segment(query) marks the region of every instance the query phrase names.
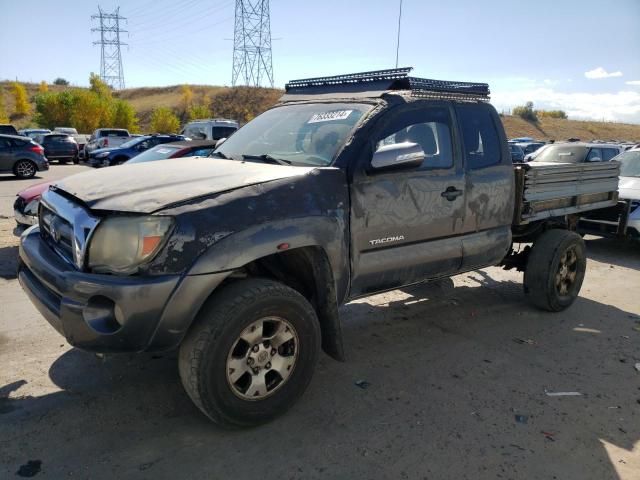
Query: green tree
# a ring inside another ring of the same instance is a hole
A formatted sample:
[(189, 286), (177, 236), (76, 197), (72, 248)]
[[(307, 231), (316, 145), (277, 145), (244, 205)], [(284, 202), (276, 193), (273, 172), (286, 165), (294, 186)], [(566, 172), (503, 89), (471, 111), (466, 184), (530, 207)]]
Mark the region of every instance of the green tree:
[(69, 84), (69, 83), (66, 79), (59, 77), (53, 81), (54, 86), (55, 85), (62, 86), (68, 86)]
[(114, 103), (112, 127), (117, 128), (123, 128), (128, 130), (133, 133), (137, 133), (139, 129), (138, 124), (138, 119), (134, 108), (127, 102), (123, 100), (116, 100)]
[(63, 92), (55, 93), (51, 92), (39, 94), (35, 96), (36, 112), (35, 120), (39, 126), (51, 129), (57, 126), (71, 126), (71, 116), (73, 112), (75, 101), (73, 92), (69, 91)]
[(28, 115), (31, 110), (31, 106), (28, 100), (26, 88), (18, 82), (13, 82), (11, 86), (12, 93), (14, 97), (14, 101), (15, 105), (14, 110), (15, 114), (22, 116)]
[(82, 132), (91, 132), (100, 127), (107, 127), (112, 126), (113, 112), (113, 107), (111, 99), (102, 97), (94, 92), (90, 91), (78, 89), (71, 92), (72, 98), (70, 116), (70, 125)]
[(107, 84), (95, 73), (91, 73), (89, 81), (90, 81), (90, 90), (98, 95), (98, 96), (106, 98), (111, 98), (112, 94), (111, 87)]
[(0, 123), (8, 123), (9, 119), (7, 114), (5, 105), (4, 100), (4, 93), (1, 89), (0, 92)]
[(178, 118), (169, 108), (163, 107), (159, 107), (153, 111), (151, 118), (151, 122), (150, 126), (152, 131), (158, 133), (173, 133), (177, 132), (180, 126), (180, 122)]

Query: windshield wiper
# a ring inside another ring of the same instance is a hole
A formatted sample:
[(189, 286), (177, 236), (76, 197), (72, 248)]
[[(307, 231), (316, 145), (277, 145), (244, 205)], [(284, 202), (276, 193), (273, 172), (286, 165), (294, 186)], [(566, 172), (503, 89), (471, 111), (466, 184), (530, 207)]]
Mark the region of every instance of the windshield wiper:
[(212, 156), (218, 156), (219, 158), (226, 159), (230, 159), (230, 157), (226, 156), (224, 153), (220, 152), (213, 152), (209, 154), (210, 158)]
[(243, 155), (243, 159), (248, 160), (260, 160), (266, 163), (276, 164), (281, 165), (292, 165), (291, 161), (274, 157), (269, 154), (264, 154), (260, 155)]

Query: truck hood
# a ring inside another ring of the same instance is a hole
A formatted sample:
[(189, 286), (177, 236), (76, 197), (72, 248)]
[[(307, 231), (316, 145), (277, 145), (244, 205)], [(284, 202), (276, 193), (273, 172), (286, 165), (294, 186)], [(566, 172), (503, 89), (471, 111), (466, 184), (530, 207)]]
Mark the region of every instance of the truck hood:
[(640, 200), (640, 178), (636, 177), (619, 177), (619, 198), (627, 200)]
[(230, 190), (280, 179), (305, 175), (312, 171), (315, 167), (301, 167), (285, 166), (200, 157), (192, 157), (126, 165), (90, 171), (67, 177), (55, 183), (55, 189), (62, 190), (82, 200), (90, 209), (145, 213), (152, 213), (169, 205)]

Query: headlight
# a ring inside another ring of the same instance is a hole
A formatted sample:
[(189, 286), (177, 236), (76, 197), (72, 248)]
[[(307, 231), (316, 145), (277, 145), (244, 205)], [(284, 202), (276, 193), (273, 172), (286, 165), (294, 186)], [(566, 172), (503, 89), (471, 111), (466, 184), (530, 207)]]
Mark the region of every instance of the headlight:
[(102, 152), (95, 155), (95, 158), (101, 158), (99, 159), (105, 158), (109, 156), (109, 152)]
[(126, 274), (135, 272), (138, 266), (151, 259), (161, 248), (168, 233), (173, 225), (172, 217), (150, 216), (123, 217), (116, 216), (103, 219), (98, 226), (90, 242), (88, 263), (94, 272), (99, 273), (109, 272)]

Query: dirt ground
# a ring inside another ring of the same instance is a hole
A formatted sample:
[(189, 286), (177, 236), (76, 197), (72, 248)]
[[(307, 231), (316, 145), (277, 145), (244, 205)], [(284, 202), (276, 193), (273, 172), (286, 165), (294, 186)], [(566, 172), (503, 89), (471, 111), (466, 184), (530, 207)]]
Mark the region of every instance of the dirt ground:
[[(635, 367), (640, 358), (640, 245), (588, 236), (589, 265), (580, 299), (567, 311), (557, 314), (541, 313), (525, 303), (519, 273), (490, 268), (446, 281), (377, 295), (347, 305), (341, 309), (348, 361), (340, 364), (323, 355), (309, 390), (289, 413), (268, 425), (248, 430), (223, 430), (213, 425), (193, 406), (181, 387), (177, 372), (176, 354), (109, 357), (105, 360), (72, 348), (42, 319), (15, 281), (16, 232), (10, 214), (14, 193), (28, 184), (10, 179), (0, 180), (0, 256), (0, 477), (74, 478), (339, 479), (640, 479), (640, 372)], [(53, 166), (47, 178), (82, 168)], [(573, 396), (548, 396), (558, 392), (579, 392)]]

